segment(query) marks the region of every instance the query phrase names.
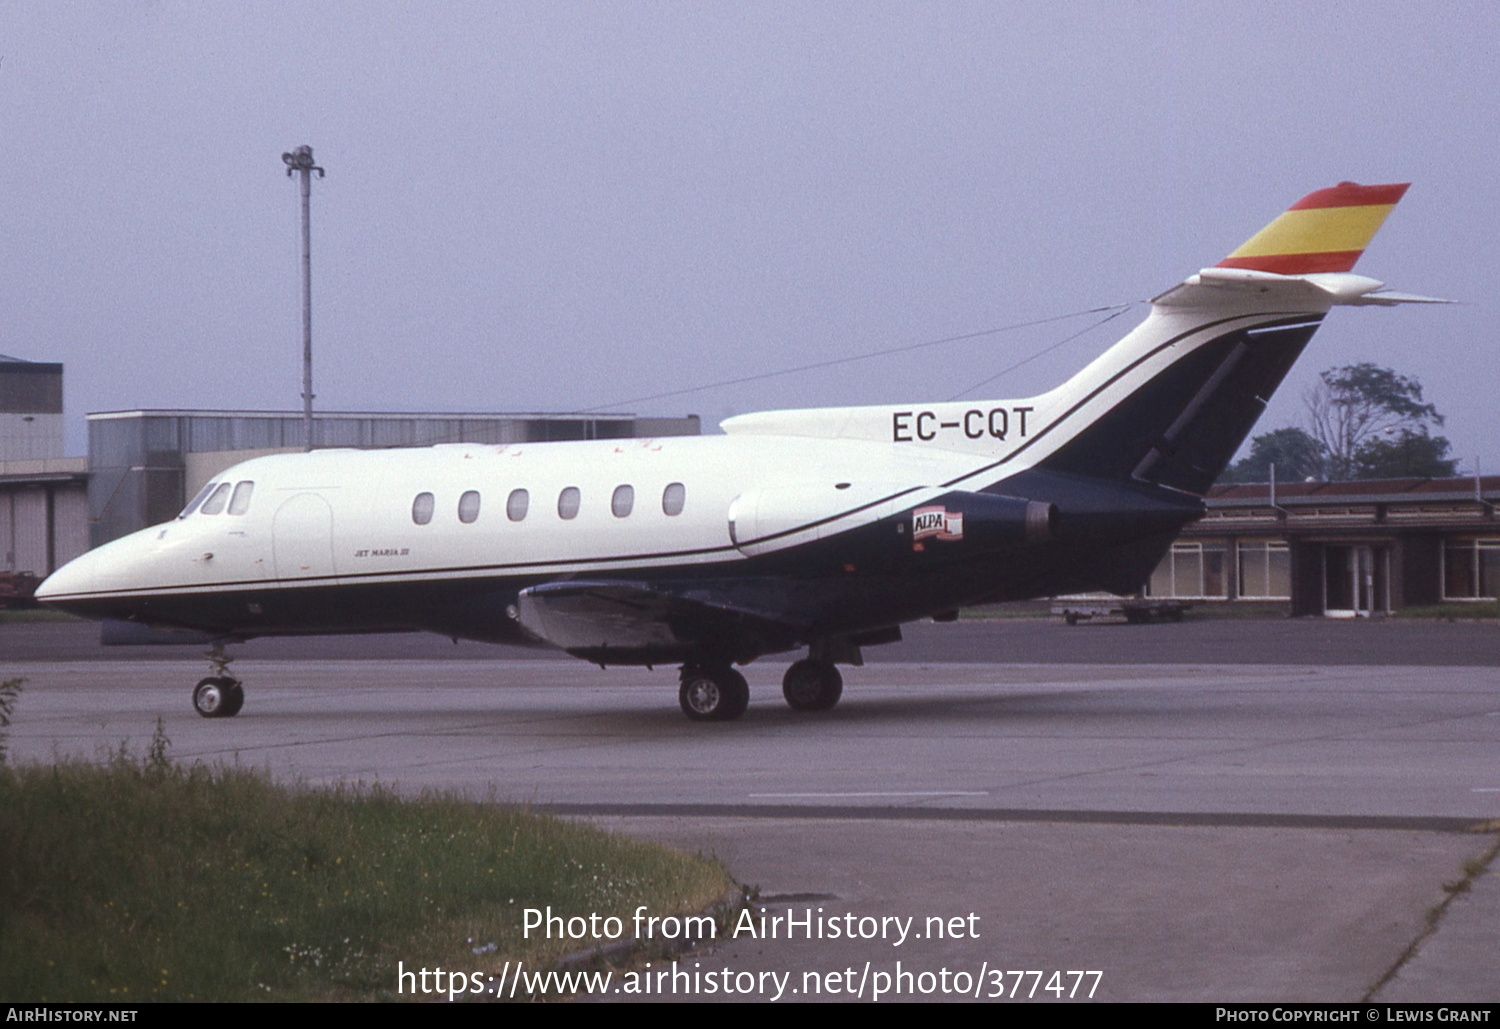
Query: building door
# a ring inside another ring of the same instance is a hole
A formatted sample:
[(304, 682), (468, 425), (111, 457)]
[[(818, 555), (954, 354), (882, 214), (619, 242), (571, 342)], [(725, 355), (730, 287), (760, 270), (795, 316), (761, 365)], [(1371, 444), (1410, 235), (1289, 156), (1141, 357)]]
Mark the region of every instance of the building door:
[(1367, 617), (1377, 611), (1385, 612), (1387, 606), (1384, 595), (1383, 559), (1389, 558), (1383, 548), (1355, 545), (1332, 545), (1323, 547), (1324, 613), (1328, 617)]

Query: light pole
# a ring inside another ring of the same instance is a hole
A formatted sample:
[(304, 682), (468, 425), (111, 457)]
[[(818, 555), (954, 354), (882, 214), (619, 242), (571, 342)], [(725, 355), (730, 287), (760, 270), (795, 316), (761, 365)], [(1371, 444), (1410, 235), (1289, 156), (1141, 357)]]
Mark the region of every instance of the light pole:
[(311, 173), (316, 171), (320, 178), (324, 176), (324, 169), (314, 164), (312, 147), (303, 145), (288, 153), (283, 153), (282, 158), (287, 167), (287, 176), (291, 177), (295, 171), (300, 173), (302, 247), (303, 323), (303, 397), (304, 451), (313, 450), (312, 379), (310, 252), (310, 193)]

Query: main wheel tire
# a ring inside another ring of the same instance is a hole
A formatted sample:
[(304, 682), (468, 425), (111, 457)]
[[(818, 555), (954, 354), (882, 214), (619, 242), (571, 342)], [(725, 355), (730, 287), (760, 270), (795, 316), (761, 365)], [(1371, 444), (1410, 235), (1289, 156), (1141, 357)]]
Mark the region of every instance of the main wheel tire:
[(731, 668), (726, 668), (721, 671), (721, 685), (726, 689), (729, 702), (721, 716), (721, 720), (729, 721), (737, 719), (743, 715), (748, 708), (749, 698), (749, 689), (747, 681), (741, 673)]
[(843, 684), (841, 675), (836, 666), (828, 662), (811, 659), (804, 659), (796, 662), (788, 668), (783, 680), (783, 694), (789, 706), (798, 711), (826, 711), (835, 707), (841, 697)]
[(244, 701), (244, 687), (238, 680), (226, 679), (228, 684), (225, 690), (225, 701), (221, 713), (221, 717), (233, 717), (238, 714), (243, 707)]
[(226, 717), (234, 712), (229, 711), (231, 693), (228, 686), (235, 681), (221, 677), (209, 677), (200, 681), (194, 689), (192, 694), (193, 706), (199, 715), (206, 718)]
[(731, 668), (690, 670), (684, 674), (679, 692), (680, 706), (688, 718), (697, 721), (727, 721), (740, 717), (748, 707), (749, 695), (748, 685), (742, 675)]

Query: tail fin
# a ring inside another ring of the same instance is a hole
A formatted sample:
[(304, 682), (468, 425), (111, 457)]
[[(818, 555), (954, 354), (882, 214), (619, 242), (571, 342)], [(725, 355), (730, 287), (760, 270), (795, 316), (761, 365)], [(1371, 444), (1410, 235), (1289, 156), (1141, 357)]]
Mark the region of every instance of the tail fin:
[(1351, 271), (1373, 237), (1410, 184), (1363, 186), (1348, 181), (1308, 194), (1219, 263), (1216, 267), (1245, 269), (1289, 275)]
[(1307, 195), (1216, 266), (1204, 270), (1155, 299), (1147, 321), (1054, 393), (1078, 428), (1037, 463), (1037, 467), (1108, 480), (1151, 483), (1202, 495), (1213, 484), (1246, 438), (1266, 404), (1331, 307), (1341, 304), (1385, 304), (1425, 299), (1380, 293), (1382, 283), (1349, 272), (1408, 184), (1362, 186), (1347, 182)]

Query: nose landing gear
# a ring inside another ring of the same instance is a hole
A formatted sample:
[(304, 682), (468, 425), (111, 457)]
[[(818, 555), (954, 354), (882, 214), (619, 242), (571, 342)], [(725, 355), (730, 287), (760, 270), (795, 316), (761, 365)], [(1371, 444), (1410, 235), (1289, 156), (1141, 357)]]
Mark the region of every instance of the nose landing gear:
[(214, 674), (201, 680), (193, 689), (192, 700), (194, 708), (200, 716), (207, 718), (227, 718), (238, 714), (244, 704), (244, 692), (242, 683), (228, 674), (229, 665), (232, 659), (225, 654), (223, 642), (215, 642), (206, 655), (213, 667)]

